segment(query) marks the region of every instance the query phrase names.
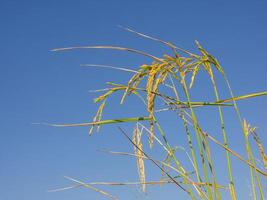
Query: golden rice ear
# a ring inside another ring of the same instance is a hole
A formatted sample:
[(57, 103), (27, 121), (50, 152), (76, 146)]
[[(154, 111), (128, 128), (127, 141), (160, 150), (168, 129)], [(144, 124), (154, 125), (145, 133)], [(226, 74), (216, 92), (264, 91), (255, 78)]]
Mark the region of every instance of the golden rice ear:
[(153, 92), (153, 87), (155, 80), (155, 79), (157, 72), (156, 67), (155, 67), (151, 69), (148, 74), (148, 78), (146, 87), (147, 93), (147, 110), (149, 114), (150, 124), (150, 139), (149, 137), (150, 146), (152, 146), (153, 142), (154, 132), (153, 128), (154, 122), (153, 116), (154, 110), (154, 98), (155, 94)]
[(263, 162), (264, 167), (266, 170), (267, 172), (267, 156), (264, 151), (264, 149), (259, 137), (256, 133), (256, 127), (251, 127), (251, 125), (246, 122), (246, 121), (245, 119), (243, 123), (244, 128), (244, 132), (247, 138), (250, 135), (248, 134), (252, 134), (254, 139), (255, 140), (261, 157)]
[[(103, 101), (101, 105), (100, 105), (96, 114), (93, 120), (93, 124), (94, 123), (101, 121), (102, 117), (102, 113), (104, 108), (106, 104), (106, 101)], [(95, 125), (92, 125), (90, 129), (89, 130), (89, 135), (91, 135), (93, 131)], [(100, 127), (100, 125), (97, 125), (97, 131), (99, 131)]]
[[(106, 104), (106, 101), (105, 101), (100, 105), (99, 109), (97, 122), (98, 120), (98, 122), (101, 121), (102, 117), (102, 113), (104, 108)], [(97, 132), (99, 132), (100, 127), (99, 123), (97, 126)]]
[(243, 122), (243, 126), (244, 132), (246, 137), (250, 136), (248, 135), (252, 133), (252, 129), (253, 131), (254, 129), (253, 130), (248, 122), (247, 124), (247, 122), (244, 118)]
[(134, 146), (134, 154), (137, 155), (137, 166), (140, 182), (142, 187), (142, 191), (144, 192), (146, 191), (146, 187), (145, 182), (146, 182), (145, 177), (145, 168), (143, 156), (144, 156), (142, 150), (143, 152), (143, 149), (141, 141), (141, 134), (142, 134), (139, 130), (139, 129), (135, 127), (133, 132), (133, 136), (132, 140), (135, 145)]
[(267, 155), (265, 153), (264, 148), (258, 135), (256, 132), (256, 127), (252, 127), (254, 128), (251, 128), (251, 131), (253, 135), (253, 137), (256, 142), (260, 155), (262, 159), (263, 164), (266, 171), (267, 171)]
[[(150, 146), (151, 148), (153, 146), (154, 134), (154, 107), (155, 103), (156, 93), (160, 84), (162, 84), (166, 79), (168, 70), (163, 67), (167, 66), (167, 63), (157, 64), (157, 63), (153, 65), (152, 65), (149, 71), (147, 76), (148, 76), (146, 87), (147, 95), (147, 110), (149, 114), (150, 128), (150, 136), (149, 140)], [(157, 75), (158, 73), (158, 77), (157, 79)]]
[(200, 68), (200, 64), (199, 64), (194, 68), (191, 78), (191, 80), (189, 88), (191, 89), (194, 83), (195, 77), (197, 74)]
[(175, 62), (176, 60), (175, 61), (176, 58), (170, 56), (166, 54), (165, 53), (164, 57), (167, 62)]
[(262, 159), (263, 163), (264, 166), (266, 171), (267, 171), (267, 156), (264, 151), (263, 145), (259, 142), (257, 142), (257, 145)]
[(121, 99), (120, 104), (124, 104), (123, 103), (125, 99), (127, 94), (132, 93), (133, 93), (133, 89), (129, 89), (132, 87), (132, 88), (136, 88), (139, 84), (143, 78), (146, 74), (146, 65), (142, 65), (138, 71), (134, 74), (128, 82), (127, 86), (125, 90)]
[(149, 138), (149, 142), (150, 148), (152, 148), (154, 143), (154, 124), (153, 117), (154, 116), (150, 117), (149, 130), (150, 134)]
[(223, 75), (225, 75), (223, 70), (218, 61), (218, 60), (208, 53), (200, 44), (197, 40), (195, 42), (197, 46), (197, 47), (200, 51), (202, 55), (206, 58), (207, 58), (208, 62), (212, 63), (215, 68)]
[(107, 92), (102, 95), (101, 95), (93, 100), (95, 101), (93, 102), (97, 103), (104, 100), (109, 96), (118, 90), (119, 90), (119, 89), (115, 87), (110, 89), (107, 91)]
[(124, 92), (120, 102), (120, 104), (123, 104), (124, 100), (125, 100), (126, 96), (128, 93), (133, 82), (136, 78), (138, 76), (137, 72), (136, 75), (135, 73), (129, 81), (127, 87)]
[(212, 81), (213, 83), (214, 81), (214, 77), (213, 72), (211, 66), (211, 64), (210, 63), (205, 61), (205, 62), (202, 63), (203, 66), (205, 70), (208, 74), (210, 78)]

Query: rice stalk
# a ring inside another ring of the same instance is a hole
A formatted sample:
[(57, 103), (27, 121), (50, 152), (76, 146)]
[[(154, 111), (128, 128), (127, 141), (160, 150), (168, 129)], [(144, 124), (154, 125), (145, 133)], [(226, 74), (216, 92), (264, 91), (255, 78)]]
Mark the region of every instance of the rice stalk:
[[(223, 144), (221, 143), (213, 137), (208, 133), (205, 130), (204, 132), (198, 123), (197, 126), (198, 126), (200, 131), (203, 136), (211, 140), (212, 141), (220, 147), (221, 147), (226, 150), (241, 161), (247, 165), (251, 167), (256, 171), (262, 175), (266, 177), (267, 177), (267, 173), (264, 172), (255, 165), (251, 163), (245, 159), (237, 153), (228, 147), (227, 147)], [(192, 120), (192, 118), (189, 113), (185, 112), (188, 117)], [(193, 125), (193, 124), (187, 121), (187, 123), (191, 125), (192, 127)]]
[[(171, 159), (172, 153), (178, 149), (183, 150), (186, 154), (188, 158), (192, 165), (193, 166), (194, 166), (193, 162), (188, 154), (185, 150), (185, 149), (179, 146), (178, 148), (177, 146), (169, 150), (167, 146), (162, 143), (159, 138), (158, 139), (156, 135), (154, 135), (154, 138), (157, 143), (165, 150), (167, 155), (169, 155), (169, 159), (170, 157)], [(150, 132), (149, 129), (147, 129), (144, 125), (139, 122), (137, 122), (137, 125), (142, 127), (145, 131), (143, 132), (146, 133), (146, 130), (149, 133)], [(165, 166), (167, 165), (163, 164), (161, 165)]]
[[(170, 153), (167, 153), (164, 159), (163, 160), (164, 163), (166, 163), (170, 165), (171, 164), (171, 160)], [(162, 171), (162, 176), (160, 180), (164, 179), (164, 175), (165, 175), (164, 171)], [(168, 171), (168, 167), (166, 170), (164, 165), (162, 165), (162, 167), (166, 172), (170, 172)]]
[[(220, 186), (217, 182), (214, 170), (209, 140), (210, 140), (225, 150), (225, 154), (227, 162), (227, 167), (230, 181), (229, 188), (231, 198), (235, 200), (236, 196), (230, 158), (230, 154), (236, 157), (249, 166), (254, 200), (257, 196), (255, 177), (259, 191), (260, 198), (264, 199), (262, 188), (259, 177), (259, 174), (267, 176), (267, 174), (256, 166), (254, 158), (248, 138), (251, 133), (256, 143), (266, 168), (267, 160), (262, 144), (254, 131), (241, 117), (236, 102), (238, 100), (267, 95), (267, 92), (261, 92), (239, 96), (234, 96), (228, 80), (224, 72), (217, 59), (210, 54), (196, 41), (196, 45), (201, 54), (200, 56), (189, 52), (161, 39), (155, 38), (128, 28), (124, 29), (137, 35), (163, 44), (170, 48), (173, 52), (175, 56), (164, 55), (160, 58), (139, 50), (122, 47), (110, 46), (86, 46), (55, 49), (52, 51), (60, 51), (78, 49), (107, 49), (132, 52), (149, 58), (153, 60), (151, 64), (141, 65), (138, 70), (132, 70), (125, 68), (100, 65), (87, 65), (98, 67), (107, 68), (134, 73), (126, 85), (108, 83), (113, 87), (106, 89), (104, 94), (95, 99), (95, 102), (102, 102), (92, 122), (88, 123), (70, 124), (46, 124), (52, 126), (64, 127), (85, 126), (92, 126), (91, 131), (95, 125), (99, 130), (100, 125), (125, 122), (137, 122), (143, 120), (149, 121), (148, 139), (151, 147), (155, 139), (167, 153), (166, 157), (161, 163), (148, 156), (143, 150), (141, 142), (141, 134), (143, 129), (139, 130), (138, 123), (134, 131), (132, 141), (128, 136), (121, 128), (119, 128), (123, 135), (131, 142), (134, 147), (134, 155), (137, 160), (137, 165), (140, 181), (135, 183), (141, 185), (143, 191), (145, 191), (145, 185), (150, 183), (145, 180), (144, 158), (150, 160), (168, 177), (167, 181), (175, 184), (189, 195), (191, 199), (196, 199), (191, 187), (193, 187), (201, 199), (222, 199), (219, 190)], [(174, 154), (175, 148), (172, 148), (168, 141), (167, 137), (154, 115), (155, 111), (156, 97), (160, 97), (170, 110), (178, 110), (178, 113), (183, 123), (192, 157), (192, 164), (198, 181), (193, 181), (183, 166)], [(109, 96), (118, 91), (124, 91), (121, 101), (123, 103), (127, 95), (136, 94), (143, 102), (146, 106), (148, 117), (126, 118), (111, 120), (102, 120), (102, 113), (106, 100)], [(224, 118), (222, 110), (222, 106), (233, 106), (238, 116), (241, 126), (245, 142), (248, 160), (245, 159), (228, 147), (227, 135), (225, 129)], [(195, 113), (194, 108), (204, 106), (214, 106), (218, 107), (221, 127), (221, 132), (223, 136), (223, 144), (202, 130)], [(195, 78), (202, 66), (211, 80), (216, 99), (214, 102), (207, 102), (203, 101), (195, 102), (191, 101), (191, 95), (188, 89), (192, 88), (195, 82)], [(182, 90), (187, 100), (182, 102), (179, 98), (178, 93), (173, 82), (171, 87), (175, 93), (175, 97), (168, 96), (163, 93), (158, 91), (159, 86), (165, 82), (168, 75), (176, 79), (180, 84)], [(223, 77), (230, 92), (231, 98), (220, 100), (219, 94), (214, 77), (212, 67), (214, 67)], [(194, 130), (203, 172), (205, 179), (203, 182), (198, 167), (197, 159), (189, 130), (188, 125), (192, 125)], [(174, 169), (181, 177), (183, 181), (177, 181), (175, 177), (169, 174), (168, 169)], [(164, 143), (157, 138), (154, 133), (154, 125), (156, 125)], [(186, 81), (186, 76), (191, 73), (191, 80), (188, 88)], [(146, 77), (146, 88), (139, 87), (140, 83)], [(112, 183), (102, 182), (103, 185), (119, 185), (120, 183)], [(138, 92), (146, 93), (146, 101)], [(171, 159), (175, 163), (176, 167), (171, 166)], [(186, 119), (185, 115), (189, 116), (190, 122)], [(158, 184), (163, 184), (159, 180)], [(185, 110), (189, 109), (190, 113)], [(152, 182), (150, 184), (157, 184)]]
[[(190, 179), (187, 178), (189, 177), (185, 175), (187, 174), (185, 170), (182, 166), (181, 164), (177, 159), (173, 153), (170, 144), (169, 144), (165, 134), (161, 127), (155, 118), (154, 116), (154, 121), (157, 126), (158, 129), (167, 147), (171, 154), (170, 154), (172, 158), (179, 170), (181, 175), (182, 175), (187, 188), (189, 194), (191, 198), (191, 199), (195, 199), (194, 198), (193, 194), (188, 184), (188, 180), (190, 183)], [(200, 188), (196, 187), (193, 183), (193, 185), (199, 195), (203, 198), (207, 196), (202, 192)]]
[[(238, 107), (234, 98), (234, 95), (228, 79), (225, 73), (223, 71), (222, 75), (225, 81), (231, 96), (233, 103), (235, 111), (238, 117), (245, 141), (245, 144), (249, 161), (251, 161), (254, 166), (255, 166), (254, 158), (252, 153), (250, 145), (247, 136), (246, 138), (246, 133), (244, 128), (242, 119)], [(264, 197), (261, 184), (258, 175), (257, 171), (255, 174), (256, 176), (257, 181), (261, 199), (264, 199)], [(255, 186), (253, 174), (253, 169), (255, 170), (255, 168), (253, 168), (250, 165), (249, 167), (250, 171), (252, 188), (254, 187), (255, 189)], [(222, 69), (219, 63), (216, 59), (213, 59), (213, 63), (216, 68), (218, 69)], [(250, 98), (250, 97), (266, 95), (261, 93), (262, 94), (256, 94), (248, 95), (244, 98)], [(256, 196), (254, 194), (254, 200)]]
[[(211, 66), (209, 62), (209, 58), (210, 60), (212, 58), (207, 51), (203, 49), (201, 45), (197, 42), (196, 43), (198, 48), (202, 54), (203, 58), (201, 59), (206, 60), (207, 60), (206, 62), (202, 62), (202, 64), (206, 72), (208, 73), (211, 80), (212, 84), (216, 99), (217, 103), (219, 100), (219, 95), (215, 81)], [(226, 155), (227, 165), (230, 182), (230, 187), (231, 195), (232, 199), (236, 199), (236, 196), (234, 183), (232, 170), (230, 157), (228, 151), (225, 151)], [(218, 110), (220, 119), (221, 129), (225, 146), (228, 147), (227, 134), (225, 128), (225, 126), (223, 114), (221, 106), (218, 106)], [(221, 67), (216, 67), (217, 70), (222, 74), (224, 74)], [(194, 75), (195, 74), (191, 75), (194, 76)]]
[[(176, 64), (178, 68), (180, 76), (180, 78), (175, 75), (173, 77), (179, 81), (182, 86), (183, 89), (186, 96), (187, 101), (190, 109), (190, 111), (193, 117), (194, 124), (194, 128), (196, 135), (198, 146), (199, 151), (201, 159), (206, 182), (209, 182), (209, 178), (207, 170), (204, 156), (201, 143), (204, 144), (198, 129), (197, 130), (196, 122), (197, 120), (192, 107), (191, 102), (187, 88), (185, 81), (185, 76), (186, 74), (184, 70), (183, 69), (182, 63), (179, 58), (180, 57), (176, 57)], [(210, 187), (208, 187), (208, 198), (212, 199), (212, 193)], [(208, 156), (209, 152), (206, 151), (206, 149), (203, 150), (205, 151), (207, 156)], [(211, 166), (211, 162), (210, 165), (208, 166)], [(176, 56), (178, 56), (177, 54)]]
[[(195, 151), (192, 141), (190, 133), (186, 122), (183, 109), (179, 108), (180, 113), (179, 117), (180, 116), (183, 122), (183, 123), (187, 137), (187, 142), (188, 142), (191, 153), (193, 160), (193, 164), (196, 174), (197, 178), (199, 182), (202, 182), (199, 172), (199, 170), (195, 153)], [(169, 76), (172, 86), (172, 88), (175, 94), (177, 100), (179, 100), (180, 99), (177, 91), (172, 78), (173, 77)]]
[[(164, 169), (162, 169), (162, 167), (149, 156), (136, 145), (135, 144), (123, 130), (123, 128), (122, 130), (119, 126), (119, 129), (124, 136), (139, 150), (144, 154), (144, 157), (145, 155), (148, 159), (149, 160), (162, 171), (164, 171)], [(165, 171), (165, 173), (168, 177), (169, 178), (181, 189), (191, 196), (192, 194), (191, 192), (186, 189), (173, 178), (169, 173)]]
[[(206, 165), (205, 160), (201, 143), (203, 143), (201, 136), (199, 132), (199, 130), (197, 126), (197, 119), (193, 110), (193, 107), (192, 107), (190, 98), (186, 83), (185, 82), (185, 75), (183, 71), (180, 71), (181, 80), (180, 82), (183, 88), (189, 107), (192, 117), (192, 119), (196, 136), (197, 140), (198, 147), (201, 159), (201, 161), (206, 182), (209, 182), (209, 178)], [(212, 199), (212, 195), (211, 188), (209, 187), (207, 187), (208, 191), (208, 196), (211, 200)]]

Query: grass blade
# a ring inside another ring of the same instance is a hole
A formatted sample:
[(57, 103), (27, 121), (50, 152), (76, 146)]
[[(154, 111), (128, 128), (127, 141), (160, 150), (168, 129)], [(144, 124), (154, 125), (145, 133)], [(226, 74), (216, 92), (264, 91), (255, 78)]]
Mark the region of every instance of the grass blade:
[(238, 96), (231, 98), (220, 100), (215, 102), (219, 103), (222, 103), (234, 101), (245, 99), (252, 98), (260, 96), (264, 96), (267, 95), (267, 92), (257, 92), (259, 93), (255, 93), (239, 96)]
[(113, 46), (72, 46), (74, 47), (70, 47), (60, 48), (52, 49), (51, 51), (55, 52), (60, 51), (72, 50), (79, 49), (109, 49), (113, 50), (126, 51), (134, 53), (145, 56), (151, 58), (156, 61), (161, 62), (162, 62), (162, 60), (152, 55), (139, 50), (129, 48)]
[(84, 187), (88, 188), (97, 192), (107, 197), (112, 200), (120, 200), (116, 197), (115, 197), (112, 195), (102, 190), (96, 188), (90, 185), (76, 179), (66, 176), (65, 177), (65, 178), (77, 183)]
[[(75, 124), (58, 124), (44, 123), (40, 123), (39, 124), (46, 125), (56, 127), (73, 127), (86, 126), (99, 125), (110, 124), (119, 123), (130, 122), (134, 122), (146, 120), (149, 120), (149, 117), (137, 117), (135, 118), (124, 118), (108, 120), (105, 120), (94, 122), (79, 123)], [(38, 124), (39, 123), (35, 123), (36, 124)]]

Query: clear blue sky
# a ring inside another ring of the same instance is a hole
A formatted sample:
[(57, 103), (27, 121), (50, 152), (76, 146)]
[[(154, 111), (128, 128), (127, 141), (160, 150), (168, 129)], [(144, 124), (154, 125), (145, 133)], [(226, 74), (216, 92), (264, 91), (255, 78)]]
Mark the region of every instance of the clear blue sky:
[[(104, 0), (92, 1), (79, 0), (73, 1), (35, 1), (1, 0), (0, 5), (0, 65), (1, 69), (0, 78), (1, 103), (0, 128), (1, 137), (0, 144), (0, 200), (39, 200), (106, 199), (93, 191), (82, 189), (72, 190), (56, 193), (47, 193), (46, 190), (73, 184), (62, 177), (65, 175), (86, 181), (133, 181), (138, 180), (134, 159), (110, 155), (95, 151), (99, 149), (108, 149), (120, 151), (132, 151), (127, 141), (118, 132), (115, 126), (107, 126), (102, 128), (100, 133), (89, 138), (87, 128), (55, 128), (33, 125), (31, 123), (40, 122), (65, 123), (90, 121), (95, 113), (96, 107), (92, 100), (95, 95), (87, 91), (105, 87), (105, 82), (109, 81), (125, 83), (130, 74), (116, 71), (81, 68), (80, 64), (92, 63), (97, 64), (108, 64), (116, 66), (126, 66), (133, 69), (150, 60), (123, 52), (115, 52), (107, 50), (88, 50), (56, 53), (48, 51), (54, 48), (78, 45), (120, 45), (144, 50), (158, 56), (168, 50), (160, 45), (137, 37), (118, 28), (117, 25), (129, 26), (134, 29), (172, 42), (186, 49), (196, 51), (194, 44), (195, 38), (219, 59), (230, 79), (236, 95), (267, 90), (267, 11), (267, 2), (262, 0), (254, 1), (220, 1), (216, 0), (192, 1), (167, 0), (147, 1)], [(266, 147), (267, 144), (267, 111), (266, 96), (253, 100), (239, 103), (243, 116), (254, 125), (259, 127), (259, 133)], [(177, 192), (174, 186), (153, 187), (149, 188), (146, 196), (139, 193), (137, 187), (113, 188), (102, 188), (124, 199), (148, 199), (152, 200), (171, 199), (177, 199), (176, 194), (183, 198), (183, 193)], [(119, 107), (113, 98), (104, 114), (105, 119), (121, 117), (145, 115), (145, 110), (137, 109), (138, 105), (134, 103)], [(238, 185), (240, 199), (249, 199), (249, 180), (247, 172), (241, 169), (244, 165), (236, 162), (233, 167), (239, 178)], [(237, 151), (241, 150), (241, 131), (232, 118), (229, 121), (231, 144)], [(147, 163), (149, 177), (160, 174), (155, 167)], [(205, 90), (204, 82), (197, 92), (200, 100)], [(172, 124), (165, 119), (167, 131), (172, 131)], [(122, 125), (130, 133), (134, 125)], [(201, 115), (212, 122), (213, 117)], [(227, 172), (220, 177), (227, 177)], [(223, 97), (229, 97), (226, 92)]]

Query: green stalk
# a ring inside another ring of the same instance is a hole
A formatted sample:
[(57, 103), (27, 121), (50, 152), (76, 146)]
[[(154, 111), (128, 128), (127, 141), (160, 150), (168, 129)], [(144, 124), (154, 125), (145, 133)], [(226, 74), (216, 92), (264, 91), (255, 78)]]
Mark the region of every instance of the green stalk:
[[(231, 163), (230, 159), (229, 152), (225, 150), (227, 163), (228, 172), (230, 181), (231, 192), (232, 198), (233, 199), (235, 200), (236, 198), (234, 183), (233, 179)], [(221, 128), (223, 135), (223, 139), (225, 147), (229, 148), (228, 147), (227, 135), (226, 133), (224, 119), (221, 106), (218, 106), (218, 109), (220, 118)], [(219, 96), (216, 84), (213, 76), (211, 76), (211, 79), (214, 91), (216, 97), (216, 101), (219, 101)]]
[[(259, 189), (261, 200), (264, 200), (264, 195), (262, 189), (262, 188), (258, 174), (255, 170), (255, 169), (252, 168), (254, 173), (255, 173), (256, 179)], [(255, 167), (255, 161), (251, 148), (248, 138), (247, 136), (246, 139), (247, 137), (246, 141), (248, 148), (249, 155), (250, 159), (250, 161)]]
[(187, 189), (189, 192), (189, 196), (190, 194), (191, 199), (195, 199), (192, 192), (191, 188), (189, 186), (186, 175), (187, 174), (186, 172), (180, 163), (176, 158), (173, 153), (173, 151), (169, 143), (168, 142), (168, 141), (165, 134), (157, 121), (153, 115), (154, 119), (154, 123), (155, 122), (162, 137), (167, 147), (171, 157), (174, 161), (177, 166), (180, 170), (182, 172), (180, 172), (182, 176)]
[(193, 145), (191, 137), (186, 121), (183, 111), (181, 109), (180, 113), (181, 111), (181, 118), (183, 121), (183, 122), (185, 129), (187, 137), (187, 139), (191, 152), (192, 157), (193, 159), (194, 169), (195, 169), (198, 182), (202, 182), (199, 172), (198, 167), (197, 160), (195, 155), (195, 151)]
[[(179, 56), (180, 55), (176, 54), (176, 64), (180, 73), (181, 81), (173, 72), (172, 74), (174, 78), (178, 80), (181, 84), (185, 93), (188, 105), (189, 106), (192, 117), (193, 125), (195, 132), (197, 140), (198, 147), (202, 163), (205, 179), (206, 182), (209, 183), (209, 177), (207, 171), (205, 160), (202, 149), (201, 142), (203, 141), (199, 141), (202, 139), (201, 133), (200, 135), (197, 124), (197, 120), (194, 112), (193, 109), (188, 91), (185, 81), (185, 75), (183, 71), (182, 72), (182, 67), (180, 63), (179, 62)], [(209, 199), (212, 199), (212, 195), (210, 185), (208, 187), (208, 195)]]
[(227, 99), (216, 101), (218, 103), (229, 102), (234, 100), (237, 101), (235, 100), (240, 100), (245, 99), (252, 98), (260, 96), (266, 96), (267, 94), (267, 92), (257, 92), (259, 93), (254, 93), (240, 96), (232, 97)]
[[(250, 167), (250, 175), (252, 187), (253, 197), (254, 200), (257, 200), (257, 196), (255, 182), (254, 177), (253, 168)], [(245, 136), (246, 146), (246, 148), (248, 156), (248, 161), (251, 162), (251, 151), (250, 153), (249, 148), (248, 141), (249, 143), (248, 138), (248, 137)], [(253, 164), (254, 166), (254, 163)]]
[(79, 123), (75, 124), (55, 124), (43, 123), (41, 124), (57, 127), (70, 127), (87, 126), (98, 125), (111, 124), (116, 123), (133, 122), (147, 120), (151, 119), (148, 117), (136, 117), (134, 118), (124, 118), (108, 120), (105, 120), (94, 122)]
[[(180, 115), (181, 119), (183, 120), (183, 124), (186, 132), (188, 144), (191, 151), (191, 153), (193, 160), (194, 167), (196, 174), (198, 182), (202, 182), (199, 172), (197, 161), (195, 154), (195, 152), (192, 141), (190, 133), (188, 128), (187, 123), (185, 118), (183, 109), (179, 108), (181, 109), (179, 109), (181, 114)], [(178, 93), (176, 89), (172, 78), (170, 76), (170, 78), (172, 85), (173, 90), (175, 94), (177, 100), (179, 100), (180, 99)]]
[[(181, 82), (184, 91), (187, 99), (190, 110), (192, 117), (193, 125), (196, 135), (198, 146), (198, 147), (200, 154), (201, 159), (203, 168), (205, 179), (205, 181), (209, 183), (209, 178), (207, 170), (204, 156), (201, 144), (201, 139), (202, 139), (199, 133), (199, 130), (197, 124), (197, 119), (193, 110), (191, 103), (190, 98), (186, 84), (184, 78), (183, 79)], [(208, 193), (209, 199), (212, 199), (212, 194), (210, 186), (208, 186)]]
[(216, 199), (220, 200), (221, 198), (220, 191), (219, 193), (218, 186), (215, 174), (213, 168), (213, 163), (211, 157), (211, 153), (210, 149), (209, 144), (205, 137), (202, 136), (202, 133), (201, 135), (203, 138), (203, 148), (205, 149), (206, 155), (208, 162), (212, 177), (214, 186), (213, 189), (214, 187), (214, 199)]
[[(192, 117), (194, 128), (196, 132), (198, 143), (199, 148), (200, 152), (200, 156), (204, 159), (204, 158), (200, 142), (198, 135), (200, 135), (200, 139), (201, 137), (203, 147), (208, 161), (214, 185), (215, 185), (214, 189), (214, 193), (215, 199), (219, 199), (221, 198), (220, 195), (219, 191), (217, 189), (216, 177), (214, 173), (213, 168), (212, 160), (210, 154), (210, 149), (208, 143), (202, 135), (199, 130), (197, 124), (197, 120), (193, 110), (192, 105), (189, 105)], [(190, 99), (188, 91), (184, 78), (185, 78), (183, 74), (181, 74), (182, 80), (181, 82), (187, 98), (188, 104), (190, 104)], [(206, 171), (206, 167), (205, 160), (202, 160), (203, 167), (206, 180), (208, 177), (208, 175)], [(210, 188), (208, 188), (208, 193), (209, 191), (211, 195)], [(218, 193), (218, 198), (216, 196)]]
[[(168, 141), (164, 132), (159, 124), (155, 118), (154, 116), (154, 121), (157, 126), (158, 129), (168, 149), (171, 154), (170, 156), (171, 156), (178, 168), (180, 168), (181, 172), (180, 172), (182, 177), (183, 177), (185, 183), (188, 191), (190, 192), (190, 195), (191, 199), (195, 199), (192, 192), (191, 188), (189, 187), (187, 179), (188, 179), (187, 175), (189, 173), (186, 173), (186, 172), (180, 163), (176, 158), (173, 153), (173, 151), (169, 143), (168, 142)], [(195, 186), (196, 189), (198, 193), (199, 193), (203, 196), (205, 197), (205, 196), (200, 189), (199, 190), (197, 186)], [(194, 184), (193, 181), (192, 184)]]
[[(170, 145), (169, 144), (165, 134), (159, 124), (155, 118), (154, 114), (153, 116), (153, 119), (156, 124), (165, 143), (167, 147), (167, 153), (168, 153), (172, 154), (170, 155), (179, 169), (180, 169), (179, 171), (184, 180), (184, 182), (186, 185), (187, 190), (192, 200), (196, 199), (195, 198), (191, 189), (189, 186), (187, 179), (188, 179), (188, 175), (180, 163), (176, 158), (173, 153), (173, 151)], [(196, 186), (197, 193), (199, 190)], [(147, 104), (143, 101), (143, 102), (145, 105)], [(150, 118), (147, 119), (150, 120)]]
[[(245, 138), (246, 148), (248, 156), (249, 162), (253, 162), (252, 163), (255, 167), (255, 164), (251, 150), (248, 140), (247, 138), (246, 140), (246, 136), (242, 121), (241, 115), (239, 111), (238, 107), (234, 98), (234, 95), (230, 85), (230, 83), (226, 75), (227, 74), (223, 74), (223, 76), (225, 80), (231, 96), (232, 98), (233, 104), (237, 115), (240, 122), (241, 127), (242, 129), (243, 135)], [(250, 170), (250, 174), (251, 178), (252, 189), (255, 189), (255, 186), (253, 172), (253, 169), (257, 178), (257, 181), (262, 200), (264, 199), (263, 194), (262, 188), (261, 184), (259, 180), (258, 173), (250, 166), (249, 165)], [(253, 191), (254, 194), (255, 192), (254, 199), (256, 199), (256, 192)], [(264, 93), (263, 95), (265, 95)]]

